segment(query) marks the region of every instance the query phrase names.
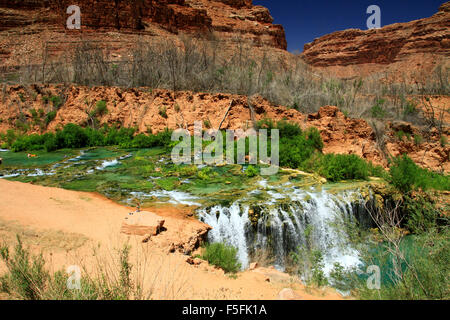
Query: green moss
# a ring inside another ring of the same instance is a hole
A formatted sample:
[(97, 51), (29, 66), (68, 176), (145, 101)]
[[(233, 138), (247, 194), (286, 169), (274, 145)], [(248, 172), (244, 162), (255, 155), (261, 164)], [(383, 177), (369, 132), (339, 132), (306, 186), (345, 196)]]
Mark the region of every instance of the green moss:
[(156, 185), (163, 189), (167, 191), (171, 191), (173, 190), (180, 184), (179, 179), (178, 179), (175, 177), (171, 177), (169, 178), (164, 178), (156, 180), (155, 181)]

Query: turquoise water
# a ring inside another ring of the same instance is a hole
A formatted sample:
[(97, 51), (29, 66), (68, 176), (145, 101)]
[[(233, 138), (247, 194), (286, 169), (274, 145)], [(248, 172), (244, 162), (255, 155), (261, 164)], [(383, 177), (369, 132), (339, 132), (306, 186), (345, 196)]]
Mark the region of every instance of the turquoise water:
[[(393, 285), (397, 277), (394, 268), (393, 256), (382, 242), (381, 243), (369, 249), (368, 256), (370, 257), (363, 260), (362, 270), (367, 270), (367, 266), (374, 265), (380, 267), (381, 285)], [(411, 261), (412, 258), (417, 255), (423, 254), (424, 250), (415, 241), (414, 236), (409, 235), (403, 238), (399, 246), (401, 251), (404, 255), (406, 261)], [(405, 262), (401, 262), (400, 265), (402, 272), (407, 271), (407, 266)], [(365, 280), (367, 279), (368, 275), (363, 273), (359, 275), (360, 279)]]

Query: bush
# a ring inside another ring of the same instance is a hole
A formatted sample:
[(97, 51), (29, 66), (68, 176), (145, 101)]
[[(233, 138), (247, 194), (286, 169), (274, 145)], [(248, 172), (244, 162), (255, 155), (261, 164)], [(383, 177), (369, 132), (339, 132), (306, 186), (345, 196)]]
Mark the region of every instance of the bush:
[(87, 146), (91, 147), (98, 146), (104, 146), (105, 144), (105, 139), (104, 132), (100, 130), (96, 130), (91, 128), (86, 128), (85, 131), (88, 140), (87, 142)]
[(129, 261), (130, 251), (130, 246), (125, 246), (118, 252), (118, 256), (114, 265), (108, 266), (106, 271), (105, 265), (96, 266), (99, 273), (94, 276), (88, 275), (82, 275), (80, 283), (81, 287), (80, 290), (67, 290), (68, 274), (62, 270), (60, 270), (52, 274), (45, 268), (45, 262), (42, 255), (36, 256), (31, 256), (29, 252), (24, 248), (18, 236), (18, 243), (15, 247), (13, 255), (10, 255), (9, 247), (5, 245), (0, 247), (0, 258), (5, 262), (7, 270), (6, 274), (0, 277), (0, 292), (5, 292), (14, 298), (19, 298), (27, 300), (41, 300), (45, 299), (54, 300), (113, 300), (142, 299), (143, 295), (147, 294), (142, 286), (142, 279), (135, 278), (131, 276), (132, 266)]
[(383, 107), (384, 103), (385, 105), (385, 100), (383, 99), (381, 99), (376, 102), (376, 103), (371, 109), (371, 114), (373, 118), (377, 118), (381, 119), (385, 117), (386, 116), (386, 112)]
[(222, 268), (226, 273), (235, 273), (240, 270), (241, 266), (237, 259), (237, 249), (231, 246), (226, 245), (222, 243), (214, 243), (205, 245), (204, 252), (201, 258), (207, 261), (211, 264), (218, 267)]
[(47, 138), (44, 143), (44, 149), (47, 153), (48, 152), (54, 151), (58, 149), (58, 144), (55, 135), (52, 134), (52, 135)]
[(375, 165), (371, 162), (368, 162), (368, 172), (370, 176), (375, 177), (380, 177), (386, 179), (388, 179), (388, 174), (384, 168), (380, 165)]
[(302, 168), (305, 161), (311, 158), (315, 151), (307, 142), (306, 137), (302, 135), (291, 138), (285, 138), (287, 137), (280, 138), (279, 154), (280, 160), (280, 166), (284, 167), (297, 168)]
[(57, 110), (61, 107), (62, 103), (62, 101), (61, 97), (57, 96), (52, 96), (51, 95), (50, 100), (52, 103), (55, 110)]
[(249, 165), (246, 170), (245, 172), (246, 176), (250, 178), (253, 177), (257, 176), (258, 174), (258, 170), (254, 167), (251, 165)]
[(95, 109), (92, 111), (91, 116), (95, 117), (100, 116), (102, 116), (108, 113), (107, 104), (106, 106), (106, 101), (102, 100), (101, 100), (97, 102), (96, 105)]
[(428, 199), (423, 195), (418, 194), (415, 197), (405, 196), (404, 208), (406, 212), (406, 227), (412, 232), (416, 234), (424, 233), (438, 226), (437, 225), (440, 213), (436, 208), (434, 203)]
[[(306, 163), (315, 153), (323, 151), (323, 143), (319, 131), (315, 128), (310, 128), (304, 132), (302, 130), (297, 123), (292, 123), (282, 120), (275, 123), (270, 119), (264, 119), (257, 122), (256, 127), (258, 129), (268, 129), (266, 130), (279, 129), (280, 145), (279, 153), (280, 157), (280, 166), (294, 168), (306, 168)], [(268, 146), (270, 147), (270, 142), (268, 142)]]
[(69, 123), (64, 127), (62, 131), (57, 132), (56, 136), (58, 141), (62, 141), (60, 147), (65, 148), (81, 148), (87, 146), (88, 142), (88, 137), (85, 131), (81, 127), (74, 124)]
[(75, 124), (67, 124), (63, 129), (56, 132), (56, 134), (48, 133), (41, 135), (37, 134), (16, 136), (15, 132), (10, 130), (5, 134), (1, 136), (1, 139), (6, 141), (7, 146), (11, 148), (14, 152), (25, 151), (40, 150), (44, 149), (48, 152), (64, 148), (79, 148), (112, 145), (118, 146), (124, 148), (150, 148), (158, 146), (167, 147), (172, 143), (171, 139), (172, 131), (166, 128), (165, 130), (154, 135), (147, 135), (141, 134), (134, 136), (135, 128), (110, 128), (106, 126), (100, 129), (87, 128), (83, 128)]
[(159, 115), (164, 118), (167, 119), (168, 117), (167, 112), (167, 108), (165, 107), (160, 107), (159, 110)]
[(426, 169), (418, 167), (406, 154), (400, 157), (394, 158), (393, 163), (390, 168), (390, 174), (389, 181), (399, 190), (406, 193), (412, 191), (410, 190), (419, 189), (426, 190), (432, 188), (438, 190), (450, 190), (450, 179), (448, 175), (443, 175), (435, 173)]
[(47, 114), (45, 118), (45, 124), (48, 126), (55, 118), (57, 114), (57, 112), (55, 111), (51, 111), (48, 113)]
[(318, 172), (323, 176), (329, 180), (335, 182), (343, 180), (363, 179), (367, 179), (369, 174), (368, 165), (363, 159), (354, 154), (348, 155), (343, 155), (327, 154), (320, 159), (319, 164)]
[(131, 147), (132, 142), (135, 131), (135, 129), (133, 128), (122, 128), (118, 129), (113, 127), (113, 128), (108, 129), (105, 138), (105, 144), (108, 145), (117, 145), (123, 147)]
[(310, 146), (317, 150), (322, 152), (323, 148), (324, 145), (320, 135), (320, 133), (318, 129), (314, 127), (311, 127), (306, 131), (307, 141)]
[(4, 282), (9, 283), (8, 290), (12, 290), (23, 299), (34, 300), (40, 299), (45, 286), (46, 281), (48, 280), (49, 274), (44, 268), (44, 262), (42, 255), (31, 257), (29, 253), (23, 247), (22, 242), (19, 236), (17, 236), (18, 243), (15, 248), (13, 255), (10, 255), (9, 248), (5, 246), (0, 247), (0, 258), (4, 261), (9, 272)]
[(420, 135), (414, 135), (414, 142), (416, 146), (417, 146), (421, 145), (423, 141), (423, 137)]
[(16, 152), (28, 150), (30, 151), (39, 150), (43, 148), (43, 143), (45, 142), (45, 138), (49, 135), (48, 134), (42, 135), (34, 134), (33, 134), (26, 136), (27, 135), (20, 136), (16, 139), (14, 143), (12, 143), (11, 148), (12, 151)]
[(286, 138), (298, 136), (302, 135), (303, 133), (301, 129), (297, 123), (290, 123), (284, 120), (282, 120), (277, 122), (276, 127), (279, 131), (280, 137), (286, 137)]

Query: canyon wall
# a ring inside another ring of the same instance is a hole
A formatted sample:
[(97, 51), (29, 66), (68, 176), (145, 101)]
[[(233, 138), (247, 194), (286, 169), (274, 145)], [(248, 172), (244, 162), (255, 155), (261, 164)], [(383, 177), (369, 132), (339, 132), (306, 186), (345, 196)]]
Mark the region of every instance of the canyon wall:
[(450, 55), (450, 2), (442, 4), (437, 13), (431, 17), (404, 23), (397, 23), (378, 29), (365, 30), (353, 29), (335, 32), (316, 39), (312, 42), (305, 45), (302, 56), (309, 65), (319, 70), (336, 74), (341, 77), (361, 75), (366, 75), (376, 72), (402, 72), (417, 73), (430, 71), (436, 63), (447, 63)]
[[(224, 50), (233, 50), (239, 43), (243, 43), (257, 50), (267, 48), (282, 55), (286, 54), (287, 44), (283, 27), (275, 24), (268, 10), (261, 6), (253, 6), (251, 0), (223, 0), (219, 1), (201, 0), (42, 0), (4, 1), (0, 2), (0, 67), (20, 67), (26, 65), (42, 63), (44, 54), (50, 53), (50, 58), (71, 50), (81, 41), (94, 41), (118, 50), (134, 45), (139, 41), (151, 42), (157, 39), (179, 39), (179, 35), (184, 33), (197, 37), (218, 41)], [(66, 25), (67, 18), (71, 15), (65, 12), (70, 5), (78, 5), (81, 11), (81, 30), (67, 30)]]

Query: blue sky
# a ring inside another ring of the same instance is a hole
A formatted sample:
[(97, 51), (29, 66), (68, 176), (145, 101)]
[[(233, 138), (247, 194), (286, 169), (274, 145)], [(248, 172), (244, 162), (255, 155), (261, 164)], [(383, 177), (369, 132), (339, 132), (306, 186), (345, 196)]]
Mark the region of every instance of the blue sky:
[(288, 50), (292, 51), (296, 50), (303, 51), (303, 45), (314, 40), (316, 38), (333, 32), (350, 28), (367, 29), (366, 23), (367, 19), (370, 15), (366, 14), (366, 10), (369, 5), (378, 5), (381, 9), (381, 26), (387, 25), (398, 22), (406, 22), (431, 16), (438, 11), (439, 6), (447, 1), (440, 0), (330, 0), (253, 0), (254, 5), (263, 5), (269, 9), (277, 24), (282, 24), (285, 28), (288, 44)]

